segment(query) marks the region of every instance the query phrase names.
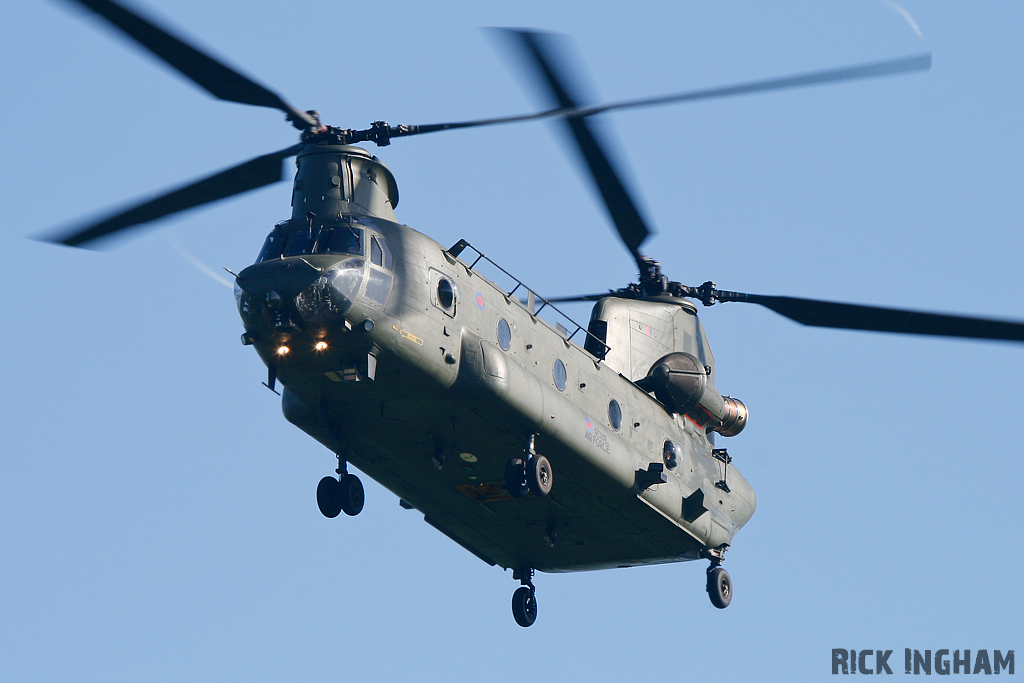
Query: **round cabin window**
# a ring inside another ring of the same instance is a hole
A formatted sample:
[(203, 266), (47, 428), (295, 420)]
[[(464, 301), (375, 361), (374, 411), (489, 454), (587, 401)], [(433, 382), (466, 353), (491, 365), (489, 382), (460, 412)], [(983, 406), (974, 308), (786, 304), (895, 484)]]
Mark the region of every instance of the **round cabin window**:
[(443, 277), (439, 279), (437, 286), (437, 300), (440, 306), (446, 310), (451, 310), (455, 302), (455, 293), (453, 285), (449, 279)]
[(563, 391), (565, 389), (567, 380), (567, 373), (565, 365), (560, 359), (556, 359), (553, 365), (553, 378), (555, 385), (559, 391)]
[(620, 406), (617, 401), (613, 399), (610, 402), (608, 411), (609, 423), (614, 430), (620, 430), (622, 419), (622, 414)]
[(500, 346), (503, 350), (508, 351), (511, 343), (511, 330), (508, 322), (502, 317), (498, 322), (498, 341)]
[(665, 466), (671, 471), (677, 467), (680, 454), (680, 446), (669, 440), (664, 442), (663, 453), (663, 458)]

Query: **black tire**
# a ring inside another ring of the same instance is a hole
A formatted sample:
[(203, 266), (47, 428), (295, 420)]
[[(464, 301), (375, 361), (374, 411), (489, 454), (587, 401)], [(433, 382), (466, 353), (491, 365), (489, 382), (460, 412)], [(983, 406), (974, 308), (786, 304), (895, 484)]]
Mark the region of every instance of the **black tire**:
[(725, 609), (731, 602), (733, 592), (732, 588), (731, 579), (727, 571), (720, 567), (716, 567), (708, 573), (707, 588), (710, 600), (715, 607), (719, 609)]
[(525, 498), (529, 493), (530, 489), (527, 479), (525, 462), (519, 458), (512, 458), (507, 462), (505, 470), (505, 487), (509, 494), (516, 498)]
[(512, 612), (516, 623), (522, 627), (528, 627), (535, 623), (538, 611), (537, 606), (537, 602), (534, 590), (526, 586), (522, 586), (514, 592), (512, 599)]
[(318, 484), (316, 493), (318, 508), (323, 515), (328, 518), (333, 518), (338, 516), (342, 509), (342, 503), (340, 485), (338, 480), (333, 477), (325, 476)]
[(539, 496), (545, 496), (550, 493), (553, 483), (553, 473), (550, 463), (547, 458), (541, 455), (534, 455), (528, 462), (526, 466), (526, 477), (530, 491)]
[(347, 515), (352, 516), (358, 515), (362, 511), (365, 499), (363, 487), (361, 481), (357, 476), (350, 474), (346, 474), (341, 480), (339, 488), (339, 495), (341, 508)]

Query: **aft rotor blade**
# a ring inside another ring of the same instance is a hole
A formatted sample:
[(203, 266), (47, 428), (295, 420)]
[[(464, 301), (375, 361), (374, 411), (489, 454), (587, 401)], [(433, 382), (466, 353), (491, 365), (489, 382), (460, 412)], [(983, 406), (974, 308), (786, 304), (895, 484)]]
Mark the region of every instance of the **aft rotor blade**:
[(596, 301), (611, 296), (615, 296), (618, 294), (614, 290), (600, 294), (580, 295), (568, 297), (545, 298), (545, 300), (551, 303), (587, 302)]
[(830, 83), (929, 70), (932, 62), (931, 53), (829, 70), (811, 72), (789, 76), (647, 98), (642, 98), (586, 107), (561, 107), (530, 114), (467, 121), (404, 127), (408, 130), (393, 136), (434, 132), (453, 129), (522, 122), (559, 117), (586, 117), (611, 111), (714, 99), (769, 91), (821, 85)]
[(219, 99), (245, 104), (275, 108), (284, 112), (300, 129), (319, 125), (313, 117), (292, 107), (277, 94), (203, 52), (121, 4), (110, 0), (66, 0), (80, 5), (94, 12), (181, 73)]
[(42, 238), (46, 240), (71, 246), (85, 246), (96, 240), (110, 236), (115, 233), (147, 223), (169, 215), (223, 199), (277, 182), (284, 178), (282, 160), (296, 154), (301, 148), (301, 144), (253, 159), (141, 203), (103, 219), (58, 235)]
[(834, 302), (782, 296), (771, 296), (725, 292), (718, 292), (719, 301), (738, 301), (759, 304), (804, 325), (820, 327), (938, 336), (1024, 342), (1024, 321), (1010, 321)]
[[(599, 141), (589, 121), (584, 117), (572, 116), (563, 119), (586, 165), (613, 222), (623, 242), (640, 265), (641, 256), (639, 250), (641, 245), (651, 233), (613, 163), (610, 154)], [(506, 34), (517, 41), (537, 69), (551, 100), (561, 109), (580, 109), (579, 100), (565, 64), (558, 54), (558, 49), (567, 50), (567, 44), (555, 45), (556, 35), (522, 30), (507, 30)]]

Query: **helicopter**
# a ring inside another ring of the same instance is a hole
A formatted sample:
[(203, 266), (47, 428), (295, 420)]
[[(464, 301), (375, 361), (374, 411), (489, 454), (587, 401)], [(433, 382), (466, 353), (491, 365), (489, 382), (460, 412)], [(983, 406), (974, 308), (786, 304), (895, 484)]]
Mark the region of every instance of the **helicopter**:
[[(734, 535), (757, 507), (753, 491), (715, 439), (740, 433), (748, 418), (746, 406), (715, 388), (714, 359), (694, 303), (755, 302), (807, 325), (1020, 341), (1024, 327), (1018, 323), (723, 291), (710, 282), (694, 287), (670, 281), (640, 249), (648, 233), (587, 118), (615, 109), (918, 70), (929, 63), (919, 58), (601, 107), (580, 107), (560, 72), (546, 36), (525, 31), (512, 34), (540, 70), (555, 107), (539, 114), (432, 126), (390, 126), (379, 121), (366, 130), (335, 129), (192, 48), (116, 2), (81, 1), (220, 98), (284, 110), (303, 135), (299, 144), (245, 163), (54, 240), (77, 247), (162, 216), (281, 180), (282, 160), (298, 157), (291, 218), (274, 227), (254, 265), (236, 274), (236, 295), (245, 330), (242, 342), (253, 347), (267, 366), (267, 387), (281, 386), (285, 417), (339, 455), (336, 476), (322, 479), (316, 497), (325, 516), (360, 513), (363, 489), (349, 462), (395, 492), (403, 503), (486, 562), (511, 569), (522, 584), (513, 597), (513, 616), (524, 627), (537, 618), (533, 571), (564, 571), (699, 559), (709, 560), (707, 590), (715, 607), (726, 607), (732, 596), (731, 578), (720, 565)], [(563, 119), (582, 153), (622, 239), (637, 265), (640, 282), (605, 294), (566, 298), (597, 301), (590, 323), (563, 330), (538, 315), (562, 300), (542, 297), (520, 281), (503, 288), (479, 272), (490, 260), (464, 240), (447, 249), (396, 221), (397, 183), (386, 165), (355, 144), (444, 130), (547, 118)]]

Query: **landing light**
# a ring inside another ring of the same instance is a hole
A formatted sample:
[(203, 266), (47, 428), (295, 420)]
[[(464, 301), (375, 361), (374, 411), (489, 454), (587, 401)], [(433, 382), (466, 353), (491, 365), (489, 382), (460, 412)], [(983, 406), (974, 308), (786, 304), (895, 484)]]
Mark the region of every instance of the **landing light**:
[(277, 355), (282, 356), (287, 355), (290, 351), (289, 347), (285, 346), (286, 345), (282, 345), (277, 348)]
[(316, 342), (314, 347), (316, 351), (323, 351), (328, 348), (328, 344), (323, 340)]

